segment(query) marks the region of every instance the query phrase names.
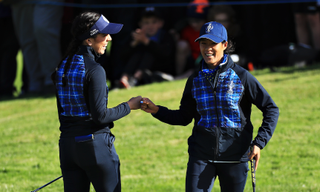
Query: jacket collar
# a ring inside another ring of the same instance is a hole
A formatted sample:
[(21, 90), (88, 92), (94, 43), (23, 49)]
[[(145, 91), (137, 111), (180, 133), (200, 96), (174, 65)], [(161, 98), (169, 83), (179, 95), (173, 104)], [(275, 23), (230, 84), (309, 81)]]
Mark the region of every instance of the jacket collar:
[(86, 55), (90, 57), (96, 61), (98, 58), (99, 60), (100, 54), (96, 53), (92, 47), (84, 45), (81, 45), (79, 48), (78, 52), (76, 53), (79, 55)]
[[(220, 67), (220, 73), (225, 71), (229, 68), (230, 68), (233, 63), (232, 59), (231, 58), (228, 54), (224, 54), (224, 56), (223, 60), (216, 69), (219, 69)], [(200, 64), (201, 68), (200, 70), (207, 69), (208, 69), (206, 64), (202, 58), (201, 65)]]

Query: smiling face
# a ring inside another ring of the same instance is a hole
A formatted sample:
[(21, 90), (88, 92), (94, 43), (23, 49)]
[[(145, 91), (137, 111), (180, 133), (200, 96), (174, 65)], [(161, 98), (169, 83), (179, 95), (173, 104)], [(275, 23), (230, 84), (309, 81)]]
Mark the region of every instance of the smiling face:
[(228, 42), (226, 42), (216, 43), (208, 39), (203, 38), (202, 40), (201, 38), (199, 42), (200, 46), (200, 51), (202, 56), (204, 60), (207, 64), (209, 68), (213, 69), (220, 64), (224, 54), (224, 51), (227, 47)]
[(110, 35), (108, 34), (100, 34), (102, 33), (98, 34), (95, 38), (89, 38), (89, 43), (88, 41), (89, 46), (91, 46), (94, 50), (97, 53), (101, 55), (104, 54), (109, 41), (113, 40), (112, 39)]

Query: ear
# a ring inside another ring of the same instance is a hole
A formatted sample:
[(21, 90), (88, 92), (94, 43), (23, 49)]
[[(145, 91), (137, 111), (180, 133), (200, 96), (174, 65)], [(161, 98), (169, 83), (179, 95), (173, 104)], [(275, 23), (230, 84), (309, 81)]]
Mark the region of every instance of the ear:
[(90, 38), (89, 38), (83, 41), (84, 46), (85, 45), (90, 46), (92, 45), (92, 42)]
[(224, 44), (223, 42), (223, 46), (224, 50), (228, 47), (228, 42), (227, 40)]

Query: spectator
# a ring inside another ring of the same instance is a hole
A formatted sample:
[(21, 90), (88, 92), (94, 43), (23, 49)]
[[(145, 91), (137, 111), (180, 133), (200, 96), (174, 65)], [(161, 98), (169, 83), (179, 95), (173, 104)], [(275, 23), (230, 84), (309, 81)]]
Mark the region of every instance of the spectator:
[[(176, 75), (175, 79), (179, 79), (186, 78), (191, 75), (195, 68), (196, 68), (197, 64), (201, 59), (200, 49), (198, 43), (194, 41), (199, 36), (201, 27), (207, 22), (207, 16), (209, 5), (207, 0), (202, 1), (194, 0), (187, 9), (187, 24), (182, 30), (180, 34), (180, 38), (177, 43), (176, 60)], [(200, 3), (205, 3), (208, 5), (194, 5)]]
[(173, 38), (171, 34), (162, 28), (164, 24), (164, 21), (159, 11), (152, 7), (147, 7), (142, 13), (139, 23), (139, 28), (132, 32), (132, 40), (122, 49), (123, 58), (126, 64), (121, 78), (119, 82), (122, 87), (129, 88), (133, 86), (150, 83), (155, 81), (168, 80), (172, 80), (174, 72), (174, 61), (175, 47)]
[(2, 3), (0, 3), (0, 24), (4, 29), (0, 31), (1, 37), (5, 37), (0, 43), (0, 98), (8, 98), (12, 97), (14, 92), (16, 89), (14, 86), (14, 81), (16, 77), (16, 72), (17, 66), (16, 57), (19, 49), (19, 45), (15, 35), (11, 14), (11, 10), (9, 6), (6, 6)]
[(315, 59), (319, 60), (320, 46), (320, 20), (319, 3), (315, 2), (311, 2), (309, 3), (296, 3), (292, 5), (294, 14), (295, 24), (295, 28), (297, 40), (297, 45), (296, 50), (292, 56), (289, 62), (302, 61), (311, 62)]
[[(124, 8), (112, 9), (112, 13), (110, 17), (116, 22), (125, 24), (121, 33), (114, 35), (111, 47), (109, 60), (106, 66), (108, 70), (106, 70), (109, 79), (111, 84), (111, 88), (114, 88), (116, 80), (120, 79), (124, 68), (125, 62), (119, 59), (122, 55), (122, 51), (124, 46), (131, 40), (131, 32), (135, 29), (138, 22), (139, 12), (137, 7), (132, 7), (128, 8)], [(119, 4), (137, 4), (139, 0), (114, 0), (114, 3)]]
[[(286, 33), (286, 36), (279, 34), (275, 36), (271, 35), (271, 30), (270, 35), (274, 42), (281, 43), (280, 39), (275, 39), (281, 36), (281, 40), (286, 40), (282, 44), (276, 45), (265, 50), (261, 53), (260, 62), (264, 66), (269, 67), (271, 71), (276, 71), (276, 67), (290, 65), (303, 66), (314, 61), (318, 60), (317, 53), (319, 57), (319, 50), (320, 40), (319, 36), (320, 28), (319, 12), (318, 7), (315, 3), (296, 3), (289, 6), (290, 13), (293, 13), (292, 22), (292, 27), (289, 25), (285, 25), (286, 31), (296, 31), (296, 33)], [(292, 39), (287, 39), (290, 34), (294, 35)], [(281, 32), (279, 25), (277, 28), (277, 33)], [(285, 12), (285, 9), (281, 9), (282, 12)]]
[[(51, 73), (54, 71), (55, 67), (59, 62), (61, 58), (60, 43), (60, 38), (61, 20), (63, 11), (63, 7), (49, 4), (31, 4), (26, 0), (20, 0), (14, 1), (4, 0), (4, 2), (11, 4), (14, 27), (21, 47), (24, 59), (24, 64), (25, 64), (29, 79), (29, 93), (36, 94), (54, 94), (54, 87), (50, 78)], [(50, 2), (63, 2), (63, 0), (50, 0)]]
[[(282, 4), (258, 4), (236, 5), (232, 6), (236, 13), (236, 18), (240, 25), (241, 30), (241, 34), (245, 39), (243, 45), (245, 48), (247, 55), (246, 57), (247, 63), (252, 63), (255, 69), (269, 67), (265, 64), (265, 60), (261, 56), (267, 50), (286, 44), (295, 40), (294, 25), (292, 14), (291, 3), (284, 3)], [(244, 0), (239, 0), (239, 2), (243, 3), (247, 3), (250, 1)], [(238, 52), (238, 43), (236, 42), (236, 49)]]

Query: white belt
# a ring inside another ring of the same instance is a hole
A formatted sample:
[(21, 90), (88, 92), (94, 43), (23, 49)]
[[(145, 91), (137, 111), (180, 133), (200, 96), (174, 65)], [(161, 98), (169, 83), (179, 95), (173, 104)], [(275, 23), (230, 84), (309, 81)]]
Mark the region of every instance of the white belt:
[(209, 162), (214, 163), (241, 163), (241, 161), (216, 161), (208, 160)]

